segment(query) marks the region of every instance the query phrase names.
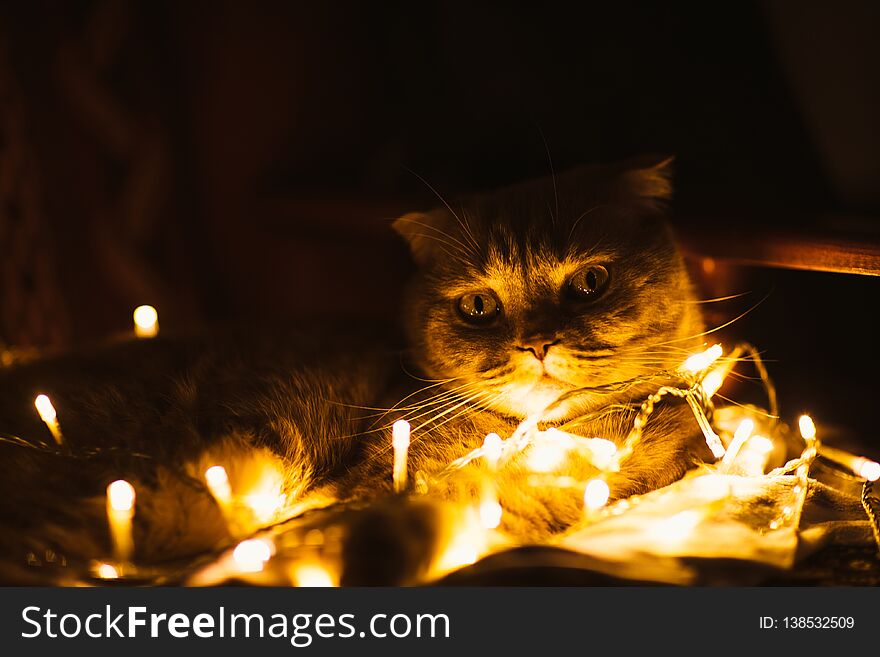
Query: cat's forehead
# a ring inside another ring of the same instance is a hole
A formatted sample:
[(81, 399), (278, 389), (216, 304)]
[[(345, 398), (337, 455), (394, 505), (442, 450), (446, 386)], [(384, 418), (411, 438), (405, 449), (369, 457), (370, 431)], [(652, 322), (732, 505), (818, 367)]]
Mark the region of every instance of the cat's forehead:
[(524, 297), (532, 298), (542, 293), (554, 293), (579, 269), (590, 264), (606, 263), (613, 258), (613, 254), (599, 250), (587, 253), (571, 253), (561, 256), (543, 250), (537, 249), (520, 254), (490, 248), (482, 260), (461, 268), (449, 283), (446, 292), (452, 297), (477, 289), (490, 289), (509, 299)]

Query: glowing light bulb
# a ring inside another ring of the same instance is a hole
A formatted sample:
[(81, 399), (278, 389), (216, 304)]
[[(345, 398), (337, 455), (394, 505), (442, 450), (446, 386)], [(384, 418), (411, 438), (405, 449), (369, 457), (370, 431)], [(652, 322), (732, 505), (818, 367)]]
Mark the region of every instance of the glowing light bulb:
[(553, 471), (561, 466), (567, 455), (568, 450), (566, 446), (560, 442), (552, 439), (553, 434), (547, 435), (546, 433), (533, 443), (528, 452), (526, 459), (526, 463), (530, 470), (544, 473)]
[(116, 561), (123, 562), (129, 560), (133, 552), (133, 544), (132, 525), (136, 496), (134, 487), (128, 482), (120, 479), (109, 484), (107, 488), (107, 515)]
[(816, 428), (812, 419), (809, 415), (803, 414), (798, 420), (799, 429), (802, 436), (805, 440), (813, 440), (816, 436)]
[(492, 470), (496, 469), (503, 453), (503, 441), (497, 433), (490, 433), (485, 436), (482, 447), (484, 457), (488, 466)]
[(56, 421), (57, 413), (48, 396), (44, 394), (40, 394), (35, 399), (34, 404), (42, 420), (47, 423)]
[(716, 344), (701, 353), (690, 356), (684, 363), (683, 369), (693, 374), (696, 374), (705, 370), (716, 360), (723, 354), (723, 350), (720, 344)]
[(237, 545), (233, 552), (232, 557), (237, 569), (241, 572), (250, 573), (262, 571), (266, 563), (271, 559), (274, 545), (267, 539), (259, 538), (261, 539), (250, 539), (243, 541)]
[(875, 462), (867, 459), (864, 459), (860, 465), (856, 474), (860, 477), (872, 482), (880, 479), (880, 463)]
[(139, 338), (150, 338), (155, 337), (158, 333), (158, 314), (155, 308), (149, 305), (141, 305), (134, 310), (133, 315), (135, 330), (135, 335)]
[(394, 491), (399, 492), (405, 490), (407, 482), (407, 464), (408, 450), (410, 443), (410, 424), (405, 420), (398, 420), (393, 424), (392, 431), (392, 444), (394, 452), (393, 477)]
[(44, 394), (39, 394), (34, 401), (35, 407), (40, 417), (52, 434), (56, 442), (60, 446), (63, 442), (63, 438), (57, 418), (57, 413), (49, 397)]
[(320, 564), (310, 563), (303, 563), (294, 567), (292, 571), (292, 577), (294, 584), (298, 587), (336, 587), (335, 580), (329, 570)]
[(819, 449), (819, 454), (824, 458), (832, 461), (842, 466), (847, 468), (858, 477), (871, 481), (877, 481), (880, 477), (880, 464), (865, 457), (855, 455), (840, 449), (834, 448), (823, 444)]
[(227, 473), (224, 467), (220, 465), (216, 465), (207, 469), (205, 473), (205, 480), (212, 495), (224, 511), (231, 505), (232, 495), (230, 484)]
[(730, 470), (734, 463), (742, 448), (751, 435), (755, 425), (753, 420), (749, 418), (745, 418), (740, 423), (734, 433), (732, 440), (727, 448), (720, 465), (721, 470), (725, 472)]
[(275, 517), (283, 506), (287, 498), (284, 494), (269, 492), (258, 492), (245, 495), (243, 500), (246, 505), (253, 513), (258, 522), (265, 523)]
[(479, 509), (481, 525), (487, 529), (496, 529), (500, 524), (503, 512), (503, 509), (498, 501), (489, 499), (482, 502)]
[(741, 421), (734, 434), (734, 441), (744, 441), (748, 439), (754, 430), (755, 425), (753, 419), (747, 418)]
[(133, 511), (136, 496), (135, 490), (131, 484), (124, 480), (116, 480), (109, 485), (107, 489), (107, 494), (108, 502), (112, 510), (122, 512), (129, 512)]
[(587, 483), (584, 494), (584, 502), (585, 508), (589, 511), (595, 511), (603, 507), (607, 504), (610, 494), (610, 490), (608, 485), (603, 479), (593, 479)]
[(720, 388), (724, 381), (724, 375), (717, 369), (708, 373), (704, 378), (701, 384), (703, 389), (708, 397), (711, 398)]
[(98, 577), (105, 579), (116, 579), (120, 576), (117, 568), (111, 564), (107, 563), (102, 563), (97, 566), (95, 571)]
[(765, 455), (771, 453), (774, 447), (773, 443), (769, 438), (759, 435), (754, 435), (748, 440), (747, 447), (748, 451), (754, 451)]
[(591, 454), (591, 461), (597, 468), (606, 469), (609, 465), (617, 452), (617, 445), (611, 440), (600, 438), (591, 438), (587, 444)]
[(500, 459), (503, 453), (503, 441), (497, 433), (490, 433), (485, 436), (482, 447), (483, 453), (490, 475), (484, 478), (482, 486), (482, 496), (479, 510), (480, 522), (485, 529), (496, 529), (500, 524), (503, 511), (498, 499), (497, 486), (492, 476), (497, 472)]

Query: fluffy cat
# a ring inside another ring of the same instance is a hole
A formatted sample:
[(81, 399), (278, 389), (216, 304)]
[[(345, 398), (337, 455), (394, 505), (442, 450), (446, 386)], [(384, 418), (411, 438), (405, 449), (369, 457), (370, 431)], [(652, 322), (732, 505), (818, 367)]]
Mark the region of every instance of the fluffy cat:
[[(684, 265), (663, 215), (671, 192), (669, 159), (641, 159), (611, 166), (595, 166), (469, 198), (427, 212), (404, 215), (393, 226), (408, 241), (418, 268), (401, 309), (407, 344), (403, 350), (383, 337), (332, 332), (214, 333), (208, 337), (139, 341), (13, 367), (0, 372), (0, 518), (0, 579), (26, 582), (26, 555), (52, 552), (79, 563), (109, 552), (103, 493), (108, 482), (124, 476), (138, 488), (135, 541), (139, 563), (159, 563), (215, 549), (232, 538), (200, 475), (211, 464), (224, 463), (236, 491), (272, 476), (290, 504), (302, 506), (377, 498), (391, 491), (390, 425), (399, 417), (411, 421), (410, 471), (426, 477), (480, 444), (488, 431), (510, 435), (522, 419), (550, 407), (541, 419), (581, 434), (622, 442), (632, 424), (634, 408), (658, 383), (615, 385), (675, 368), (699, 344), (702, 325)], [(638, 451), (609, 482), (614, 499), (674, 482), (706, 451), (687, 408), (665, 402), (651, 418)], [(505, 514), (502, 528), (521, 541), (539, 540), (566, 528), (581, 516), (581, 492), (531, 488), (526, 467), (515, 462), (496, 477)], [(34, 449), (20, 444), (53, 441), (33, 410), (34, 395), (47, 392), (57, 405), (66, 443), (62, 449)], [(430, 497), (461, 499), (477, 495), (479, 479), (465, 476), (430, 484)], [(375, 542), (351, 540), (348, 552), (356, 556), (375, 550)]]

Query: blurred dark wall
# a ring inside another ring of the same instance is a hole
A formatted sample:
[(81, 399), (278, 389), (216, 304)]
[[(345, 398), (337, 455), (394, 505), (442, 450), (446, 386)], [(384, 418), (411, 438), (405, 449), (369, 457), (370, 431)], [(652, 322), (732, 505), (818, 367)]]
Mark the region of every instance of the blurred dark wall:
[[(163, 328), (237, 319), (294, 322), (317, 316), (347, 317), (352, 321), (393, 319), (409, 262), (387, 223), (397, 212), (438, 203), (419, 175), (446, 196), (548, 173), (585, 162), (609, 160), (649, 151), (677, 154), (676, 210), (681, 231), (719, 215), (799, 230), (821, 222), (877, 240), (880, 192), (878, 5), (867, 0), (836, 3), (772, 2), (705, 3), (273, 2), (86, 1), (62, 3), (38, 1), (2, 4), (0, 35), (23, 104), (26, 142), (35, 162), (57, 267), (57, 285), (74, 344), (129, 329), (131, 307), (148, 301), (160, 308)], [(738, 302), (708, 307), (712, 322), (729, 320), (770, 292), (768, 299), (732, 329), (765, 349), (789, 413), (806, 404), (835, 424), (870, 428), (878, 359), (870, 348), (879, 280), (850, 276), (722, 267), (709, 274), (695, 262), (706, 295), (751, 292)]]

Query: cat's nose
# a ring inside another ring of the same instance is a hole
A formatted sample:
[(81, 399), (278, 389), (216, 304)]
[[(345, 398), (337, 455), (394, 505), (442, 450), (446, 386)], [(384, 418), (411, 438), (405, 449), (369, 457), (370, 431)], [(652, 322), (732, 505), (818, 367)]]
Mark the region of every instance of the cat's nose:
[(523, 340), (520, 345), (516, 347), (518, 350), (531, 352), (538, 360), (543, 361), (551, 347), (559, 343), (559, 340), (549, 341), (544, 338), (536, 338), (538, 339)]

